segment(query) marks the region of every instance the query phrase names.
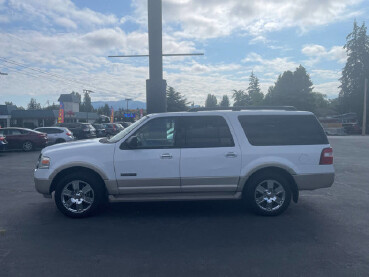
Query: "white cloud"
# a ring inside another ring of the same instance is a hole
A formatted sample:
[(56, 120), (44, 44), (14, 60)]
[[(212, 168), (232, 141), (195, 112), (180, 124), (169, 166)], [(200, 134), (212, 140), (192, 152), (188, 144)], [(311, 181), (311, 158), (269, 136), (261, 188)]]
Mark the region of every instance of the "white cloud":
[(339, 89), (340, 83), (339, 81), (333, 81), (331, 82), (327, 82), (319, 84), (314, 86), (314, 91), (322, 93), (327, 95), (329, 99), (330, 98), (335, 98), (337, 97), (339, 93)]
[(27, 20), (32, 21), (37, 20), (41, 20), (45, 22), (53, 22), (61, 26), (74, 29), (76, 24), (86, 26), (103, 26), (116, 24), (120, 23), (116, 15), (99, 13), (87, 8), (81, 9), (76, 6), (71, 0), (29, 0), (25, 1), (21, 0), (8, 0), (9, 9), (13, 12), (12, 20)]
[[(258, 37), (268, 32), (281, 30), (285, 28), (296, 27), (303, 31), (309, 30), (314, 27), (353, 17), (360, 13), (354, 10), (356, 5), (362, 2), (362, 0), (297, 0), (293, 1), (287, 0), (270, 1), (266, 0), (251, 1), (239, 0), (163, 0), (163, 16), (166, 23), (173, 23), (181, 25), (181, 30), (175, 33), (179, 37), (201, 39), (213, 38), (230, 35), (232, 33), (246, 33)], [(133, 5), (136, 9), (136, 21), (146, 25), (147, 0), (134, 0)]]
[(329, 80), (330, 79), (338, 80), (340, 78), (341, 74), (341, 72), (340, 71), (330, 70), (317, 69), (313, 69), (312, 71), (311, 69), (311, 73), (310, 75), (317, 78)]
[(285, 71), (290, 70), (294, 70), (300, 65), (292, 60), (288, 57), (279, 57), (271, 59), (265, 59), (257, 53), (249, 53), (246, 58), (241, 61), (249, 65), (255, 72), (259, 72), (263, 74), (268, 74), (271, 76), (277, 77), (277, 76)]
[(301, 52), (310, 58), (311, 59), (306, 62), (310, 65), (312, 65), (318, 62), (323, 59), (328, 60), (332, 60), (336, 61), (340, 63), (345, 63), (347, 59), (347, 55), (345, 49), (341, 46), (334, 46), (329, 50), (328, 50), (323, 46), (315, 44), (308, 44), (310, 45), (306, 45), (302, 48)]

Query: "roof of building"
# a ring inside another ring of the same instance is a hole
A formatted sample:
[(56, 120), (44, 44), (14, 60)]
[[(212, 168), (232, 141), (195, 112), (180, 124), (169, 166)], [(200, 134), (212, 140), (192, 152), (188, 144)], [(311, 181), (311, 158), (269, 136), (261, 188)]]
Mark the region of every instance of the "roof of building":
[(17, 107), (14, 105), (0, 105), (0, 115), (11, 115), (11, 113), (13, 110), (17, 110)]
[(39, 118), (44, 119), (49, 118), (53, 119), (57, 118), (58, 114), (58, 113), (52, 110), (13, 110), (11, 114), (12, 118), (16, 119), (19, 118)]
[(58, 100), (60, 102), (67, 102), (80, 103), (80, 101), (78, 97), (76, 96), (78, 95), (72, 94), (61, 94)]

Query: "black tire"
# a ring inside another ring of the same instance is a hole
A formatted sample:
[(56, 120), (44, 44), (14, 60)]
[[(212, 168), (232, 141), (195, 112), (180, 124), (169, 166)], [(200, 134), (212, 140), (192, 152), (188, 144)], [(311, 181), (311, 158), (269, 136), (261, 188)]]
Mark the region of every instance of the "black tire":
[(65, 141), (64, 139), (57, 139), (55, 143), (57, 144), (62, 143), (66, 142)]
[(33, 150), (34, 148), (33, 143), (30, 141), (25, 141), (24, 143), (23, 141), (22, 147), (23, 151), (28, 152)]
[[(244, 200), (254, 213), (265, 216), (275, 216), (279, 215), (285, 211), (290, 204), (292, 195), (289, 181), (282, 174), (271, 172), (265, 172), (262, 174), (256, 175), (249, 180), (245, 186), (244, 193)], [(266, 188), (264, 193), (260, 193), (262, 192), (264, 187)], [(274, 188), (269, 190), (269, 185)], [(280, 188), (282, 186), (283, 190)]]
[[(82, 172), (80, 173), (73, 173), (69, 174), (63, 178), (59, 181), (56, 187), (55, 194), (55, 202), (59, 210), (64, 214), (69, 217), (76, 218), (81, 218), (90, 216), (97, 212), (101, 205), (104, 201), (105, 191), (103, 184), (94, 176), (91, 174)], [(88, 198), (91, 199), (91, 195), (93, 200), (91, 204), (89, 204), (83, 200), (77, 198), (80, 197), (85, 199), (85, 195), (76, 195), (75, 192), (77, 191), (73, 191), (74, 195), (69, 198), (62, 192), (66, 187), (69, 192), (72, 185), (71, 183), (76, 181), (79, 182), (80, 194), (82, 193), (85, 184), (89, 185), (92, 191), (88, 191)], [(76, 202), (73, 201), (83, 201), (78, 205), (82, 205), (84, 210), (77, 211), (78, 207)], [(66, 205), (69, 205), (72, 201), (72, 203), (68, 209)], [(68, 200), (72, 200), (69, 203)]]

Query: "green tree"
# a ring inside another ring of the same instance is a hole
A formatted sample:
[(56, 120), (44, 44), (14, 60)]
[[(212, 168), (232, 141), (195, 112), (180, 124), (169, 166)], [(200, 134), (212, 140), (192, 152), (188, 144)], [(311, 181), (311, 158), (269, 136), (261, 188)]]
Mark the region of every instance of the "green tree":
[(5, 105), (13, 105), (13, 102), (9, 101), (5, 101)]
[(59, 110), (60, 106), (61, 105), (55, 104), (54, 101), (52, 105), (48, 104), (47, 106), (42, 109), (46, 110)]
[(94, 110), (94, 109), (91, 103), (91, 98), (88, 92), (85, 92), (84, 95), (83, 101), (81, 105), (80, 106), (81, 111), (86, 112), (93, 112)]
[(187, 99), (183, 96), (182, 96), (180, 92), (176, 91), (174, 88), (169, 86), (167, 89), (167, 96), (166, 94), (167, 100), (167, 111), (170, 112), (175, 112), (184, 111), (188, 110), (188, 106), (187, 108), (188, 103)]
[(223, 97), (219, 105), (221, 106), (219, 107), (229, 107), (230, 105), (230, 101), (228, 96), (227, 95), (223, 95)]
[(300, 65), (294, 72), (289, 71), (285, 71), (281, 76), (280, 74), (275, 84), (275, 85), (269, 88), (268, 93), (265, 99), (264, 103), (270, 105), (284, 105), (293, 106), (300, 110), (314, 111), (314, 105), (313, 84), (311, 80), (304, 67)]
[(215, 95), (210, 94), (209, 93), (205, 102), (205, 107), (208, 108), (212, 108), (217, 106), (217, 99)]
[(243, 90), (233, 90), (233, 93), (232, 98), (234, 99), (234, 103), (233, 106), (236, 107), (248, 106), (250, 103), (250, 98), (248, 94)]
[(263, 93), (262, 93), (260, 88), (259, 79), (254, 75), (253, 70), (252, 72), (249, 79), (249, 85), (247, 89), (248, 95), (250, 100), (250, 104), (253, 105), (261, 105), (263, 101), (264, 97)]
[[(339, 97), (339, 103), (342, 111), (349, 112), (357, 112), (360, 122), (362, 121), (365, 77), (368, 78), (369, 74), (369, 38), (367, 34), (367, 29), (364, 22), (360, 28), (355, 20), (352, 32), (347, 36), (344, 48), (347, 54), (347, 61), (345, 67), (343, 68), (342, 73)], [(367, 105), (369, 104), (369, 98), (368, 100)], [(368, 114), (368, 120), (369, 118), (369, 112)]]
[(31, 99), (29, 103), (28, 102), (27, 109), (30, 110), (40, 110), (41, 108), (41, 104), (39, 103), (37, 103), (36, 99), (32, 98)]

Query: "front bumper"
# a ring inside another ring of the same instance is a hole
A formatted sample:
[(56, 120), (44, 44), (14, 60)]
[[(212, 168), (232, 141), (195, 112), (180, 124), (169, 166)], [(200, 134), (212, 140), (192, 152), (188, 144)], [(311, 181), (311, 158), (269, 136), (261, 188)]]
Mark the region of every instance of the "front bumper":
[(321, 173), (317, 174), (307, 174), (293, 175), (293, 177), (297, 185), (299, 190), (313, 190), (317, 189), (331, 187), (334, 182), (335, 174), (333, 173)]
[(51, 181), (49, 178), (47, 170), (43, 169), (35, 169), (34, 176), (34, 180), (36, 191), (46, 196), (51, 194), (50, 191)]

